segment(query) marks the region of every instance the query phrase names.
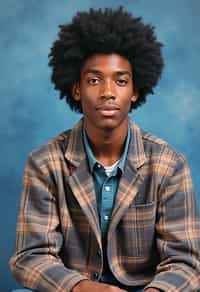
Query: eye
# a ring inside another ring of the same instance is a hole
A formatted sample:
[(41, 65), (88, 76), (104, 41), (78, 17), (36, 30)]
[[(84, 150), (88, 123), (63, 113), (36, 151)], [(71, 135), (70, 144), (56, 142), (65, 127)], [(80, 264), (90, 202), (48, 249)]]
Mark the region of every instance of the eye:
[(92, 78), (88, 78), (87, 82), (91, 85), (95, 85), (99, 83), (99, 79), (94, 77)]
[(119, 79), (115, 82), (120, 86), (124, 86), (129, 82), (127, 80), (123, 79)]

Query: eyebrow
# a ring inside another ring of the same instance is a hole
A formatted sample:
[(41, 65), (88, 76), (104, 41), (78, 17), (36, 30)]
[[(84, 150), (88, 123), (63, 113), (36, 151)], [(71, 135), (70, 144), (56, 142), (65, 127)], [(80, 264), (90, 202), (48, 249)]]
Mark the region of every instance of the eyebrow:
[[(115, 72), (114, 70), (114, 74), (119, 75), (117, 76), (126, 75), (130, 75), (128, 76), (132, 77), (132, 73), (131, 75), (130, 71), (126, 70), (116, 70)], [(94, 69), (88, 69), (84, 71), (83, 70), (83, 75), (90, 74), (88, 73), (96, 74), (100, 74), (98, 75), (102, 74), (102, 71), (101, 71)]]

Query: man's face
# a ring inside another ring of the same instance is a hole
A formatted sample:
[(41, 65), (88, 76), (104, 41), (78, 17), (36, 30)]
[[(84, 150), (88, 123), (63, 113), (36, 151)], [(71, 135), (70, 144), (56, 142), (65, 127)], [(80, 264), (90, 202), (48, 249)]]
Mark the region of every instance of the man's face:
[(87, 59), (81, 70), (80, 83), (75, 85), (72, 92), (74, 99), (81, 102), (84, 118), (85, 125), (93, 128), (105, 130), (112, 130), (118, 128), (122, 125), (127, 123), (129, 110), (130, 112), (131, 102), (137, 101), (137, 96), (133, 87), (132, 74), (132, 70), (131, 65), (127, 59), (117, 54), (95, 54)]

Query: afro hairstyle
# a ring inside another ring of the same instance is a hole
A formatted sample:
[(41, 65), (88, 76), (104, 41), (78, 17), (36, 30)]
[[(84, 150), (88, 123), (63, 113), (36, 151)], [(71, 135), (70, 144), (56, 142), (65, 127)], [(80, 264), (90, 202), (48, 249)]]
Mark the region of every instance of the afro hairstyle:
[(161, 52), (162, 44), (157, 41), (154, 31), (154, 27), (150, 25), (146, 25), (142, 22), (141, 17), (134, 17), (120, 6), (115, 10), (108, 8), (78, 12), (72, 19), (71, 23), (59, 26), (60, 30), (58, 34), (58, 39), (54, 42), (49, 55), (49, 64), (52, 68), (52, 73), (51, 80), (55, 86), (54, 88), (60, 92), (60, 99), (65, 98), (71, 109), (82, 114), (82, 109), (80, 101), (73, 100), (72, 92), (72, 88), (74, 84), (80, 81), (80, 72), (83, 65), (87, 58), (97, 53), (108, 54), (116, 53), (127, 59), (131, 64), (133, 72), (133, 83), (139, 96), (136, 102), (132, 102), (130, 110), (135, 109), (144, 103), (148, 94), (154, 94), (153, 89), (156, 85), (161, 75), (164, 64)]

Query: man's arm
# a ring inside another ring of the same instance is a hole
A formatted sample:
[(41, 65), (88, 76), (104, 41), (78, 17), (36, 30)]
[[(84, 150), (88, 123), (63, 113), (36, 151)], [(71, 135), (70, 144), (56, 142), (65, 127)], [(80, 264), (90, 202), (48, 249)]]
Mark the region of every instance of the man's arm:
[(156, 231), (156, 235), (157, 247), (160, 254), (161, 261), (157, 268), (156, 274), (152, 282), (144, 288), (156, 287), (164, 291), (197, 291), (200, 287), (200, 220), (196, 205), (194, 193), (193, 194), (192, 182), (189, 169), (185, 160), (182, 156), (179, 156), (173, 173), (170, 178), (166, 180), (161, 190), (159, 197), (157, 218)]
[(20, 206), (19, 218), (17, 226), (17, 234), (15, 255), (10, 259), (10, 266), (16, 278), (22, 286), (35, 290), (44, 292), (61, 291), (70, 291), (73, 286), (78, 282), (87, 278), (76, 271), (68, 269), (63, 263), (59, 257), (59, 252), (62, 246), (63, 238), (59, 226), (60, 225), (57, 207), (56, 191), (52, 181), (51, 175), (48, 167), (41, 163), (41, 157), (34, 159), (30, 156), (25, 171)]

